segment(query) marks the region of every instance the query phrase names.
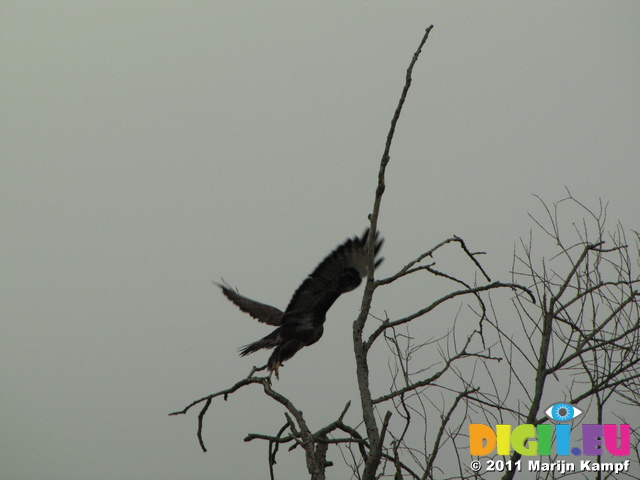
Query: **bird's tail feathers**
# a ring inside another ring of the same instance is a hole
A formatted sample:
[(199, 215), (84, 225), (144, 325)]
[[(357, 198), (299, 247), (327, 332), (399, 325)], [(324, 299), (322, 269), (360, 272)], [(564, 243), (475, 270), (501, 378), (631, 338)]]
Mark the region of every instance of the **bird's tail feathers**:
[(277, 342), (275, 337), (271, 338), (270, 339), (270, 335), (253, 343), (243, 346), (239, 350), (241, 356), (245, 356), (253, 353), (261, 349), (269, 349), (273, 348), (277, 346)]

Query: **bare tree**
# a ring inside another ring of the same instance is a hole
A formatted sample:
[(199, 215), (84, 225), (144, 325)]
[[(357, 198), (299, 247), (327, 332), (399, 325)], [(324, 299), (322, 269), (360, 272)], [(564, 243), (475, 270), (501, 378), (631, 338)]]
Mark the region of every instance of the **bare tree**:
[[(257, 439), (266, 440), (269, 444), (269, 466), (271, 479), (275, 478), (273, 468), (278, 450), (280, 445), (290, 443), (303, 448), (309, 473), (313, 480), (324, 479), (326, 467), (332, 465), (325, 457), (330, 444), (356, 445), (361, 458), (364, 463), (364, 478), (374, 478), (383, 456), (385, 433), (391, 412), (388, 412), (380, 428), (376, 420), (373, 401), (368, 383), (367, 351), (375, 338), (367, 345), (362, 340), (363, 328), (368, 316), (373, 292), (377, 286), (373, 278), (373, 266), (374, 258), (373, 243), (369, 240), (369, 271), (366, 281), (361, 313), (354, 323), (354, 340), (358, 379), (366, 434), (361, 434), (356, 427), (347, 425), (344, 421), (345, 415), (350, 406), (350, 401), (346, 404), (340, 416), (333, 422), (315, 431), (311, 431), (300, 409), (296, 408), (291, 401), (272, 387), (269, 377), (253, 376), (266, 367), (254, 368), (247, 378), (241, 380), (229, 388), (196, 400), (181, 410), (169, 415), (186, 414), (193, 406), (202, 405), (198, 418), (197, 436), (202, 450), (206, 451), (202, 433), (203, 419), (213, 400), (218, 397), (222, 397), (226, 400), (230, 394), (244, 387), (256, 384), (261, 385), (265, 394), (283, 406), (286, 410), (285, 417), (286, 421), (276, 435), (252, 434), (246, 437), (246, 441)], [(381, 199), (384, 192), (384, 173), (389, 160), (389, 153), (396, 126), (411, 83), (411, 73), (433, 26), (429, 26), (425, 32), (407, 70), (405, 85), (397, 108), (393, 117), (380, 167), (373, 211), (369, 216), (372, 231), (376, 231), (377, 222)]]
[[(461, 237), (453, 236), (425, 251), (388, 278), (373, 279), (373, 245), (369, 242), (369, 265), (359, 317), (353, 322), (353, 345), (362, 418), (353, 426), (344, 420), (352, 402), (348, 402), (336, 420), (320, 428), (311, 429), (300, 409), (274, 388), (268, 377), (255, 375), (266, 367), (256, 368), (232, 386), (199, 399), (171, 415), (186, 414), (192, 407), (199, 406), (197, 437), (204, 452), (203, 419), (215, 398), (226, 399), (237, 390), (254, 385), (285, 409), (284, 422), (275, 434), (249, 434), (244, 441), (260, 440), (267, 441), (270, 478), (275, 479), (274, 467), (280, 446), (303, 451), (311, 480), (326, 479), (328, 448), (339, 450), (355, 478), (365, 480), (388, 478), (401, 479), (486, 478), (486, 473), (470, 467), (468, 424), (527, 423), (536, 425), (549, 421), (543, 413), (546, 403), (560, 399), (544, 396), (551, 382), (565, 381), (564, 401), (580, 405), (593, 403), (599, 421), (611, 417), (610, 403), (616, 400), (638, 407), (640, 344), (638, 246), (630, 247), (621, 225), (610, 235), (605, 230), (606, 208), (594, 213), (570, 196), (545, 210), (546, 218), (535, 223), (557, 251), (548, 259), (535, 253), (533, 235), (515, 253), (511, 282), (492, 281), (479, 259), (483, 252), (472, 251)], [(409, 279), (419, 282), (427, 278), (453, 286), (447, 294), (428, 302), (410, 314), (391, 319), (387, 314), (374, 316), (371, 311), (375, 291)], [(433, 26), (427, 28), (407, 70), (404, 87), (391, 123), (379, 169), (373, 209), (369, 217), (371, 231), (376, 231), (393, 137), (412, 81), (412, 71)], [(389, 381), (382, 394), (370, 384), (371, 357), (374, 345), (385, 345), (389, 363)], [(439, 252), (453, 247), (474, 272), (469, 279), (449, 272), (435, 263)], [(568, 205), (578, 206), (586, 220), (572, 229), (575, 239), (565, 234), (559, 210)], [(450, 327), (435, 335), (424, 335), (425, 316), (432, 320), (451, 315)], [(512, 478), (520, 472), (508, 470), (503, 478)], [(514, 453), (505, 459), (516, 463), (520, 456)]]
[[(481, 291), (496, 284), (467, 288), (467, 293), (474, 293), (476, 305), (468, 304), (466, 309), (474, 311), (479, 323), (474, 327), (467, 322), (457, 321), (443, 337), (419, 342), (412, 333), (414, 318), (431, 312), (431, 305), (401, 320), (385, 320), (378, 329), (386, 329), (385, 337), (392, 355), (390, 393), (375, 399), (374, 404), (393, 398), (395, 414), (402, 421), (388, 431), (392, 439), (386, 452), (397, 478), (488, 478), (488, 472), (476, 472), (469, 468), (469, 441), (466, 426), (473, 423), (538, 425), (550, 422), (544, 411), (551, 403), (563, 402), (579, 405), (589, 412), (594, 423), (632, 423), (620, 411), (632, 412), (637, 416), (640, 369), (640, 244), (638, 232), (632, 245), (620, 224), (611, 232), (606, 231), (606, 207), (601, 204), (595, 212), (569, 194), (551, 207), (541, 201), (544, 213), (542, 220), (532, 216), (535, 226), (527, 241), (522, 241), (514, 257), (513, 283), (498, 285), (511, 287), (515, 292), (511, 311), (505, 303), (498, 307), (495, 296), (481, 297)], [(532, 472), (515, 468), (503, 468), (502, 478), (509, 479), (522, 475), (531, 478)], [(633, 454), (638, 468), (640, 439), (637, 429), (632, 432)], [(491, 457), (513, 467), (521, 455), (513, 452), (507, 457)], [(638, 472), (625, 471), (615, 474), (608, 472), (609, 478), (638, 478)], [(564, 472), (536, 472), (536, 478), (560, 478)], [(460, 283), (459, 279), (434, 271), (432, 266), (422, 266), (427, 272)], [(584, 478), (603, 478), (607, 472), (583, 472)], [(536, 245), (541, 252), (551, 252), (550, 256), (536, 253)], [(549, 461), (559, 460), (553, 454)], [(540, 246), (535, 241), (541, 235)]]
[[(552, 380), (565, 385), (563, 402), (594, 406), (596, 423), (603, 424), (615, 420), (612, 402), (637, 399), (637, 388), (640, 375), (640, 288), (638, 233), (634, 244), (629, 245), (626, 233), (619, 223), (613, 232), (606, 231), (606, 207), (601, 202), (597, 211), (588, 208), (568, 192), (568, 196), (550, 207), (541, 201), (545, 211), (544, 219), (533, 218), (538, 228), (556, 248), (551, 258), (535, 257), (533, 239), (521, 243), (520, 252), (516, 254), (513, 273), (515, 278), (529, 285), (535, 292), (538, 304), (534, 306), (518, 296), (515, 303), (523, 331), (529, 342), (514, 350), (515, 364), (521, 358), (535, 373), (535, 389), (522, 401), (527, 423), (538, 425), (548, 420), (543, 414), (545, 390)], [(512, 346), (507, 332), (496, 324), (496, 330), (507, 349)], [(503, 478), (513, 478), (515, 472), (509, 472)], [(511, 460), (516, 461), (520, 456), (514, 453)]]

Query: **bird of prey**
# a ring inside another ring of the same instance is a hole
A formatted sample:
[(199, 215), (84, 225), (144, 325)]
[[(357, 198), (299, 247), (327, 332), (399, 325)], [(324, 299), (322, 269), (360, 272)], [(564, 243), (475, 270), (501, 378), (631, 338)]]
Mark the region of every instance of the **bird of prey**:
[[(327, 311), (341, 294), (356, 289), (367, 272), (367, 243), (369, 236), (369, 228), (361, 236), (348, 239), (332, 251), (301, 284), (295, 292), (284, 312), (272, 306), (260, 303), (240, 295), (237, 291), (224, 284), (218, 284), (224, 295), (240, 309), (259, 321), (277, 328), (265, 337), (240, 349), (240, 355), (245, 356), (262, 349), (274, 349), (268, 361), (269, 377), (274, 372), (279, 379), (278, 370), (282, 363), (291, 358), (302, 348), (314, 344), (322, 337)], [(376, 258), (383, 242), (376, 233), (372, 239), (374, 252), (374, 269), (382, 262), (382, 258)]]

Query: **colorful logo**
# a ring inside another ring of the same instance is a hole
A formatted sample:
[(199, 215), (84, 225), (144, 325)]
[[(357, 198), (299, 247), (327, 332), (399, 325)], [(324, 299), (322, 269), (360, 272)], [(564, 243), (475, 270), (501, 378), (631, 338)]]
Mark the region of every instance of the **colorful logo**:
[[(469, 424), (470, 455), (475, 456), (490, 456), (494, 451), (499, 455), (510, 456), (512, 450), (524, 456), (553, 455), (563, 456), (574, 455), (600, 455), (608, 453), (614, 456), (626, 456), (630, 454), (630, 424), (581, 424), (582, 441), (581, 446), (571, 447), (572, 428), (569, 422), (580, 416), (583, 412), (575, 406), (567, 403), (557, 403), (550, 406), (545, 412), (552, 424), (524, 424), (513, 427), (508, 424), (495, 425), (495, 429), (485, 424)], [(552, 444), (555, 435), (555, 451), (552, 453)]]

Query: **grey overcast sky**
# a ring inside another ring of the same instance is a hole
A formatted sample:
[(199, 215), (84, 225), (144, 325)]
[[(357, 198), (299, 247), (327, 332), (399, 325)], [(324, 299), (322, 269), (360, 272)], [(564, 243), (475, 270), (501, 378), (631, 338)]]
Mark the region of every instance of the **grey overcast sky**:
[[(390, 274), (420, 252), (455, 233), (464, 237), (472, 249), (487, 251), (483, 263), (494, 277), (508, 280), (514, 244), (533, 227), (526, 213), (540, 211), (534, 193), (551, 202), (565, 196), (565, 187), (590, 206), (608, 200), (610, 218), (639, 230), (640, 176), (640, 1), (372, 2), (36, 1), (0, 1), (1, 122), (0, 189), (1, 212), (0, 478), (10, 480), (266, 478), (266, 444), (242, 442), (247, 432), (273, 433), (283, 422), (281, 410), (252, 389), (212, 406), (203, 431), (210, 451), (202, 454), (195, 439), (196, 416), (167, 417), (194, 399), (232, 385), (268, 355), (238, 358), (236, 349), (270, 331), (232, 307), (211, 283), (223, 277), (247, 295), (283, 308), (298, 284), (337, 243), (363, 230), (372, 204), (379, 159), (409, 61), (426, 26), (435, 25), (414, 73), (413, 85), (395, 139), (379, 226), (386, 240), (381, 275)], [(277, 385), (318, 427), (332, 420), (355, 394), (350, 325), (359, 308), (359, 292), (341, 298), (329, 313), (323, 339), (288, 362)], [(277, 468), (281, 479), (305, 478), (301, 455), (282, 455)], [(402, 292), (378, 305), (378, 312), (404, 310)], [(348, 478), (345, 467), (335, 466), (330, 478)], [(334, 449), (330, 459), (341, 465), (340, 453)]]

